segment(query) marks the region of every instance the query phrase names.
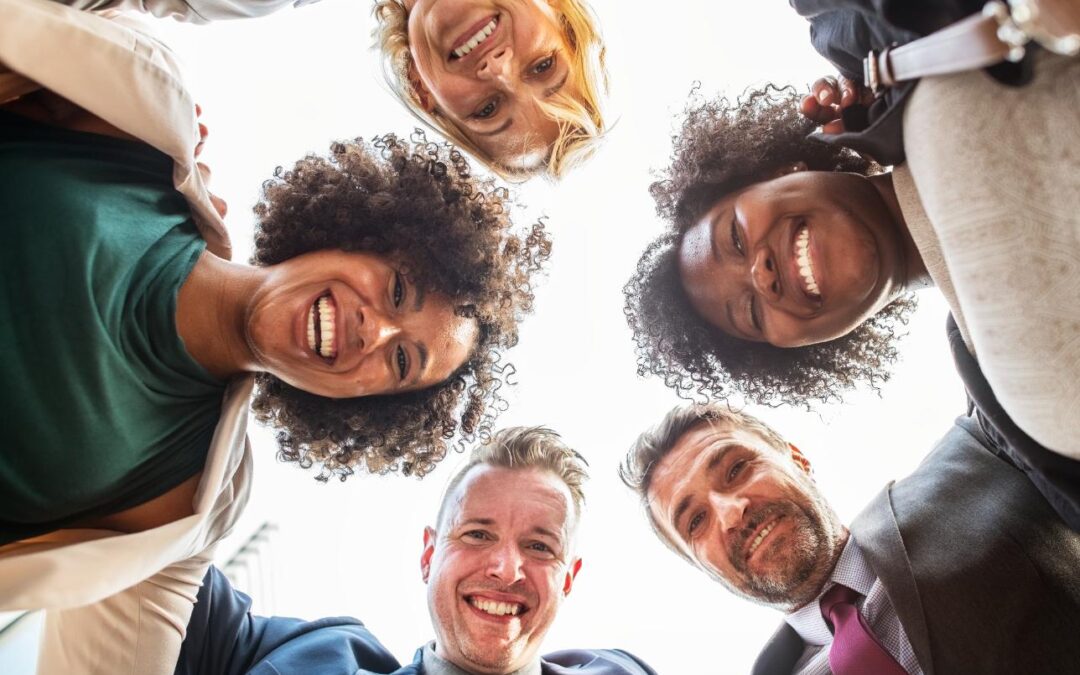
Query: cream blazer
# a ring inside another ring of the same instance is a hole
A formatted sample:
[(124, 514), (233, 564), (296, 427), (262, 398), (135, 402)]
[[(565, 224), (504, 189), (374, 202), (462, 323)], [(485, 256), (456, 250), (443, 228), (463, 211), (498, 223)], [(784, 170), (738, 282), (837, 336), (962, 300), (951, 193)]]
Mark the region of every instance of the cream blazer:
[(1080, 60), (1043, 52), (1036, 55), (1034, 80), (1024, 87), (1006, 87), (977, 71), (921, 79), (903, 112), (906, 166), (896, 168), (894, 183), (906, 221), (934, 280), (944, 293), (965, 339), (1003, 408), (1026, 433), (1052, 451), (1080, 460), (1080, 211)]
[(66, 4), (81, 9), (97, 10), (110, 9), (131, 10), (149, 13), (159, 17), (170, 17), (179, 21), (202, 24), (217, 20), (259, 17), (276, 11), (289, 5), (296, 7), (312, 4), (319, 0), (58, 0)]
[[(244, 377), (227, 386), (220, 419), (194, 499), (193, 515), (135, 535), (88, 529), (66, 530), (0, 547), (0, 610), (47, 609), (38, 672), (50, 675), (91, 673), (140, 675), (172, 673), (199, 585), (218, 542), (230, 531), (247, 502), (253, 462), (245, 433), (253, 377)], [(45, 0), (0, 0), (0, 103), (44, 86), (174, 158), (174, 185), (189, 201), (195, 221), (212, 252), (228, 258), (231, 250), (224, 224), (211, 204), (193, 157), (198, 135), (194, 103), (181, 78), (175, 58), (164, 45), (118, 20), (112, 20)]]

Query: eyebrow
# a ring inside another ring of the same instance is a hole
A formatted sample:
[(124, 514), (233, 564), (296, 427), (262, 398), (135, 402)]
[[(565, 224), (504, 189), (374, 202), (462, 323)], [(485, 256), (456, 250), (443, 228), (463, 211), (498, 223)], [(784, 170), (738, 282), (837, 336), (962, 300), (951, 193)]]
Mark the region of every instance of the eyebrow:
[(414, 384), (416, 383), (427, 369), (429, 358), (429, 350), (423, 342), (416, 342), (416, 346), (419, 354), (420, 367), (416, 369), (412, 379)]
[(531, 531), (535, 533), (555, 540), (561, 542), (561, 537), (559, 534), (545, 528), (541, 526), (534, 526)]
[[(505, 131), (512, 126), (514, 122), (514, 118), (509, 118), (496, 129), (485, 132), (476, 132), (476, 136), (489, 137), (497, 135)], [(559, 82), (544, 91), (543, 97), (548, 98), (559, 92), (563, 87), (567, 81), (570, 73), (568, 71)]]
[(418, 285), (413, 285), (414, 291), (414, 300), (412, 310), (414, 312), (419, 312), (423, 307), (426, 297), (426, 290)]
[(474, 524), (486, 526), (490, 526), (494, 525), (495, 521), (489, 518), (470, 518), (458, 524), (457, 527), (463, 527), (467, 525)]
[[(710, 473), (716, 469), (728, 452), (738, 446), (734, 443), (729, 443), (713, 450), (713, 454), (705, 468), (705, 473)], [(671, 521), (674, 529), (681, 534), (679, 523), (682, 517), (690, 506), (691, 499), (691, 495), (685, 495), (679, 502)]]
[(722, 220), (722, 216), (726, 215), (727, 211), (725, 210), (714, 217), (710, 223), (710, 245), (711, 251), (716, 262), (722, 264), (723, 262), (723, 258), (721, 254), (720, 246), (715, 236), (719, 222)]

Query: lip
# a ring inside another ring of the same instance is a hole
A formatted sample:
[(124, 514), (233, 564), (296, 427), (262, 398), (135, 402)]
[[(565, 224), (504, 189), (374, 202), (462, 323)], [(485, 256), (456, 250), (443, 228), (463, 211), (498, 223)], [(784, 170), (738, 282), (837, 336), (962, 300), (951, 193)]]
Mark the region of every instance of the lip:
[(492, 18), (499, 19), (491, 33), (484, 42), (489, 42), (498, 35), (499, 29), (502, 25), (502, 17), (498, 14), (489, 14), (461, 32), (461, 35), (450, 45), (450, 49), (446, 50), (447, 58), (455, 60), (463, 60), (468, 58), (473, 55), (474, 50), (459, 58), (454, 56), (454, 50), (458, 49), (472, 38), (482, 28), (490, 23)]
[[(471, 612), (482, 619), (498, 623), (508, 623), (514, 620), (522, 620), (532, 609), (522, 598), (505, 594), (486, 592), (468, 593), (462, 596), (461, 600)], [(515, 615), (508, 614), (500, 616), (487, 613), (474, 606), (469, 599), (477, 597), (496, 602), (520, 604), (523, 608), (519, 614)]]
[[(447, 60), (452, 63), (470, 63), (477, 62), (484, 56), (497, 47), (497, 40), (501, 35), (504, 18), (501, 14), (496, 13), (488, 16), (476, 22), (461, 34), (446, 53)], [(453, 56), (453, 51), (464, 45), (477, 32), (489, 23), (493, 19), (498, 19), (495, 28), (482, 45), (479, 45), (468, 54), (460, 58)]]
[[(325, 288), (311, 295), (303, 306), (304, 310), (299, 313), (296, 330), (298, 344), (303, 354), (308, 358), (322, 364), (332, 366), (337, 363), (342, 355), (343, 339), (343, 316), (342, 305), (339, 297), (332, 288)], [(331, 358), (323, 357), (311, 349), (307, 340), (307, 319), (312, 308), (317, 300), (325, 295), (329, 295), (335, 307), (334, 345), (332, 345), (335, 356)]]
[[(778, 515), (760, 524), (746, 540), (744, 557), (748, 563), (759, 556), (763, 549), (776, 533), (779, 526), (784, 519), (784, 515)], [(751, 544), (760, 532), (771, 525), (773, 529), (768, 533), (755, 550), (752, 553), (748, 550)]]
[[(788, 237), (786, 255), (788, 263), (784, 268), (784, 283), (787, 288), (798, 289), (797, 297), (801, 299), (802, 303), (815, 310), (821, 307), (824, 294), (819, 292), (819, 297), (814, 297), (808, 293), (802, 281), (798, 266), (795, 242), (799, 231), (805, 226), (809, 229), (809, 223), (804, 216), (793, 219), (790, 233)], [(822, 284), (815, 247), (816, 243), (811, 230), (811, 238), (808, 245), (808, 253), (814, 272), (814, 277), (818, 284), (818, 290), (822, 290)]]

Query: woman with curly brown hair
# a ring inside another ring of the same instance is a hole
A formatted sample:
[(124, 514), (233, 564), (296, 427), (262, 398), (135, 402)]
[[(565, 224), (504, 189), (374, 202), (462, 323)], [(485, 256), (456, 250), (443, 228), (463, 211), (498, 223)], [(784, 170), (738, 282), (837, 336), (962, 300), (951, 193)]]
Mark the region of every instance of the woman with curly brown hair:
[[(971, 76), (961, 96), (933, 77), (919, 84), (934, 92), (907, 113), (905, 125), (920, 124), (904, 145), (928, 155), (927, 144), (975, 147), (985, 140), (971, 129), (943, 132), (932, 109), (968, 110), (1000, 104), (1032, 130), (1013, 154), (1035, 177), (1013, 170), (1016, 192), (1042, 194), (1045, 205), (1015, 198), (1007, 221), (990, 193), (1007, 187), (973, 179), (971, 190), (957, 192), (940, 167), (917, 175), (910, 159), (887, 172), (849, 151), (808, 137), (816, 122), (838, 123), (821, 108), (823, 99), (843, 108), (861, 98), (832, 80), (815, 83), (815, 96), (797, 97), (792, 89), (751, 91), (743, 101), (712, 101), (689, 110), (665, 176), (650, 187), (660, 212), (673, 226), (647, 249), (625, 290), (626, 313), (637, 342), (639, 372), (662, 375), (673, 388), (722, 397), (730, 386), (757, 403), (808, 403), (836, 398), (860, 381), (874, 384), (888, 378), (896, 327), (912, 304), (907, 291), (934, 284), (950, 304), (953, 353), (970, 395), (999, 436), (1006, 436), (1019, 465), (1036, 467), (1036, 483), (1055, 476), (1079, 484), (1080, 466), (1072, 421), (1080, 369), (1074, 353), (1077, 315), (1070, 293), (1078, 278), (1069, 252), (1075, 249), (1076, 233), (1062, 207), (1070, 198), (1047, 187), (1067, 184), (1041, 163), (1049, 157), (1069, 158), (1076, 125), (1046, 109), (1076, 110), (1059, 92), (1080, 73), (1073, 61), (1047, 60), (1043, 82), (1016, 94)], [(1045, 491), (1055, 499), (1065, 491), (1056, 486)], [(946, 138), (949, 133), (967, 138), (961, 145)], [(1009, 164), (997, 151), (994, 168)]]
[(806, 138), (815, 123), (800, 115), (794, 90), (769, 88), (748, 92), (741, 101), (714, 100), (689, 108), (675, 144), (672, 164), (651, 188), (659, 212), (671, 228), (647, 247), (625, 289), (626, 314), (636, 340), (639, 372), (662, 376), (673, 389), (716, 397), (726, 396), (732, 388), (754, 402), (806, 404), (811, 401), (834, 399), (860, 381), (879, 382), (889, 377), (888, 366), (896, 359), (895, 332), (915, 304), (906, 291), (928, 284), (926, 271), (903, 222), (888, 173), (854, 153)]
[[(502, 406), (503, 351), (517, 343), (517, 322), (532, 308), (532, 281), (551, 249), (543, 227), (513, 228), (506, 190), (472, 175), (465, 157), (450, 145), (386, 135), (369, 142), (334, 143), (328, 156), (307, 156), (265, 183), (257, 214), (254, 267), (229, 261), (230, 242), (193, 159), (198, 150), (197, 111), (164, 46), (101, 17), (34, 0), (0, 0), (0, 29), (0, 63), (8, 67), (0, 91), (0, 190), (5, 209), (0, 285), (7, 301), (0, 304), (5, 448), (0, 459), (0, 610), (47, 608), (41, 670), (172, 672), (195, 590), (219, 540), (233, 528), (249, 494), (253, 461), (245, 438), (247, 409), (276, 429), (281, 455), (328, 478), (362, 471), (423, 476), (455, 445), (487, 432)], [(106, 649), (92, 654), (63, 636), (73, 624), (100, 629)], [(56, 43), (52, 58), (22, 59), (29, 41)], [(138, 586), (136, 607), (117, 593)]]

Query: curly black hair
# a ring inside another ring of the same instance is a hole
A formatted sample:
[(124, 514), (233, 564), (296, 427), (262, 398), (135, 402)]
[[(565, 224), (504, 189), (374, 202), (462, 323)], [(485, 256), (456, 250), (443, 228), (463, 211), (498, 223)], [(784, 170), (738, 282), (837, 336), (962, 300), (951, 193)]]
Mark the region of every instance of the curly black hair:
[(379, 253), (399, 262), (417, 287), (449, 296), (458, 315), (473, 318), (479, 326), (477, 342), (467, 361), (442, 383), (417, 392), (341, 399), (326, 398), (301, 391), (266, 373), (259, 374), (252, 408), (256, 419), (277, 429), (280, 458), (307, 468), (318, 462), (322, 467), (316, 478), (326, 480), (334, 474), (343, 480), (361, 467), (372, 473), (395, 472), (422, 477), (445, 456), (448, 450), (490, 435), (495, 417), (506, 405), (498, 392), (514, 369), (502, 361), (501, 351), (516, 345), (519, 321), (533, 305), (532, 280), (550, 255), (551, 244), (541, 221), (519, 234), (513, 230), (509, 216), (510, 194), (492, 180), (472, 177), (467, 159), (449, 143), (429, 142), (418, 129), (408, 140), (389, 133), (366, 143), (361, 139), (331, 144), (329, 157), (307, 155), (287, 171), (279, 167), (262, 188), (262, 200), (257, 204), (254, 265), (272, 265), (311, 251), (330, 249)]
[(684, 233), (723, 196), (774, 176), (780, 168), (804, 161), (809, 170), (853, 172), (868, 176), (881, 170), (875, 163), (852, 152), (807, 137), (815, 125), (800, 114), (795, 88), (769, 86), (748, 91), (736, 101), (722, 98), (700, 102), (693, 93), (679, 134), (673, 137), (672, 163), (650, 187), (659, 215), (668, 222), (669, 228), (646, 248), (623, 291), (626, 301), (624, 311), (635, 341), (639, 375), (655, 374), (683, 397), (713, 399), (729, 396), (732, 389), (754, 403), (768, 405), (791, 404), (806, 406), (818, 401), (841, 400), (841, 393), (864, 381), (875, 388), (890, 377), (889, 367), (898, 358), (895, 344), (897, 324), (905, 324), (916, 303), (911, 295), (902, 296), (848, 334), (829, 342), (787, 349), (738, 339), (712, 327), (695, 312), (681, 285), (676, 255)]

